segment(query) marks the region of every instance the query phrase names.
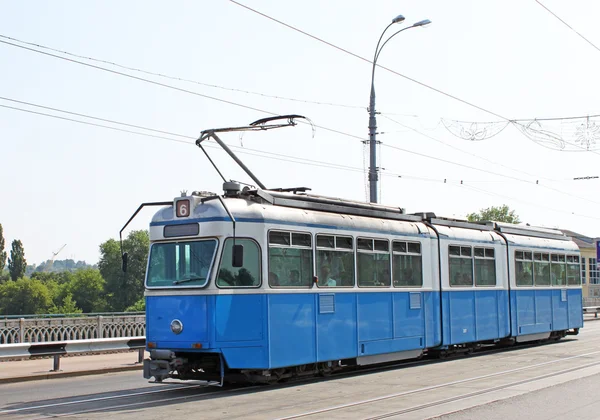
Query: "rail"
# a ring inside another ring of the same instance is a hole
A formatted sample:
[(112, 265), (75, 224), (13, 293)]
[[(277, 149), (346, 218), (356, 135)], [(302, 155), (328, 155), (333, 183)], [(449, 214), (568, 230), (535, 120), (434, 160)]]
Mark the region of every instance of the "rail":
[(583, 312), (584, 314), (589, 313), (594, 313), (595, 316), (593, 317), (598, 318), (598, 314), (600, 311), (600, 306), (589, 306), (587, 307), (583, 307)]
[(138, 363), (142, 363), (144, 357), (145, 345), (145, 337), (139, 336), (137, 337), (114, 338), (102, 339), (70, 340), (35, 343), (21, 343), (0, 345), (0, 360), (47, 357), (49, 356), (53, 357), (53, 367), (52, 371), (60, 371), (60, 360), (61, 356), (77, 354), (100, 353), (115, 351), (132, 350), (138, 350)]
[(88, 316), (50, 317), (42, 317), (33, 318), (25, 316), (0, 318), (0, 345), (23, 343), (29, 343), (74, 340), (117, 338), (124, 338), (140, 336), (145, 336), (145, 313), (109, 314), (111, 313)]

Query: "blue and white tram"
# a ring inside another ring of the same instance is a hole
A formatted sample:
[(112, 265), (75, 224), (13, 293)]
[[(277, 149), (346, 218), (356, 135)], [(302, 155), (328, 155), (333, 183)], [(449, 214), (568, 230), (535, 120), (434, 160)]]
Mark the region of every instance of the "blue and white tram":
[(482, 344), (543, 339), (577, 332), (583, 325), (578, 247), (558, 231), (502, 225), (495, 223), (470, 223), (436, 218), (431, 214), (405, 215), (401, 209), (320, 197), (296, 191), (241, 190), (229, 182), (224, 196), (197, 193), (176, 198), (172, 204), (157, 212), (150, 225), (151, 244), (146, 279), (146, 339), (151, 358), (144, 362), (144, 376), (160, 381), (170, 377), (182, 379), (268, 381), (296, 375), (325, 374), (346, 365), (363, 365), (418, 357), (427, 352), (469, 351)]

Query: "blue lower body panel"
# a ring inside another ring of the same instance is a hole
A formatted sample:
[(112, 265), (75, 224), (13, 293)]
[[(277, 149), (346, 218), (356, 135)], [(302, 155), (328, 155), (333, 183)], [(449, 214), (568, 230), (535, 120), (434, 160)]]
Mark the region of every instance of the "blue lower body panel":
[(512, 335), (516, 336), (566, 330), (583, 327), (582, 294), (582, 289), (553, 288), (538, 289), (511, 290)]
[(501, 339), (510, 335), (510, 325), (508, 299), (508, 292), (504, 290), (476, 290), (442, 291), (443, 341), (444, 346)]
[(441, 327), (439, 321), (439, 294), (430, 292), (406, 292), (398, 291), (347, 293), (324, 292), (315, 294), (268, 294), (269, 342), (269, 368), (275, 368), (386, 353), (420, 349), (430, 346), (438, 345), (441, 337)]

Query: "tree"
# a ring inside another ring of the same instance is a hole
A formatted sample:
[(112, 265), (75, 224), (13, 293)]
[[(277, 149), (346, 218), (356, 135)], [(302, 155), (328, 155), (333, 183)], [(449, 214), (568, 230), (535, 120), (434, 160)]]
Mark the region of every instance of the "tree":
[(134, 304), (130, 306), (125, 309), (125, 312), (144, 312), (145, 310), (145, 299), (143, 298), (139, 300)]
[(113, 239), (108, 240), (100, 245), (100, 258), (98, 266), (101, 275), (106, 281), (107, 300), (112, 310), (117, 311), (122, 311), (133, 305), (143, 297), (145, 276), (149, 246), (149, 236), (147, 231), (141, 230), (131, 232), (123, 242), (123, 250), (128, 253), (128, 265), (126, 274), (121, 269), (122, 262), (119, 242)]
[(104, 292), (105, 281), (98, 270), (89, 268), (76, 271), (72, 274), (73, 279), (68, 286), (69, 292), (65, 298), (70, 295), (78, 307), (85, 313), (96, 312), (104, 310), (106, 305), (103, 298)]
[(7, 256), (7, 252), (5, 250), (5, 240), (3, 236), (3, 229), (1, 223), (0, 226), (0, 275), (4, 269), (6, 265)]
[(486, 209), (482, 209), (477, 213), (472, 213), (467, 215), (468, 220), (471, 222), (482, 221), (491, 221), (504, 222), (509, 223), (516, 224), (520, 222), (518, 215), (516, 215), (514, 210), (510, 210), (507, 205), (503, 205), (499, 207), (492, 206)]
[(0, 314), (9, 315), (42, 314), (48, 313), (53, 306), (51, 294), (48, 288), (40, 281), (27, 278), (21, 278), (16, 281), (8, 281), (0, 286)]
[(73, 314), (80, 313), (83, 311), (77, 307), (75, 303), (71, 294), (69, 292), (64, 298), (60, 306), (55, 306), (51, 309), (49, 313), (58, 314)]
[(20, 240), (13, 240), (10, 258), (8, 260), (8, 267), (10, 274), (12, 280), (15, 281), (20, 278), (24, 276), (26, 271), (27, 265), (25, 257), (23, 245)]

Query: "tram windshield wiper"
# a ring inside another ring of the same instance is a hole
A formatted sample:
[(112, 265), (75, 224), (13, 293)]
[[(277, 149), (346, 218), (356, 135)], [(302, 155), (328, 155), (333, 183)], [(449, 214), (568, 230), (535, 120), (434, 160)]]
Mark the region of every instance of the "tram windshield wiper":
[(177, 280), (173, 282), (173, 285), (176, 285), (189, 282), (202, 280), (206, 280), (206, 277), (191, 277), (189, 278)]

